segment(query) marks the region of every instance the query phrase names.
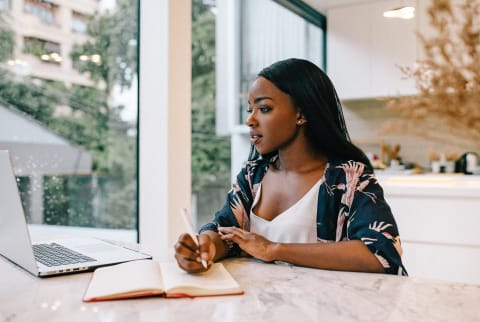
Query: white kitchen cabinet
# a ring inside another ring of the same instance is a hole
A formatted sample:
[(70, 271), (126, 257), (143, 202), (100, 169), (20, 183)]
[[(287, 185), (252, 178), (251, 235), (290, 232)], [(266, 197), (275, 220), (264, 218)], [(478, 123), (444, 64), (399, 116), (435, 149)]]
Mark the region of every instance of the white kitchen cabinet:
[(369, 24), (368, 20), (369, 12), (369, 5), (362, 6), (353, 6), (341, 7), (334, 9), (328, 11), (327, 22), (327, 72), (334, 83), (341, 99), (348, 98), (364, 98), (369, 97), (370, 87), (370, 71)]
[(417, 10), (415, 18), (409, 20), (385, 18), (382, 12), (403, 5), (416, 6), (416, 1), (393, 1), (389, 0), (358, 4), (330, 9), (327, 13), (328, 20), (327, 31), (327, 71), (334, 83), (342, 100), (404, 95), (410, 95), (416, 93), (413, 79), (406, 79), (400, 70), (399, 66), (413, 66), (417, 58), (417, 51), (418, 42), (416, 33), (419, 16), (423, 14)]
[(385, 198), (391, 207), (398, 225), (404, 253), (403, 260), (409, 275), (413, 277), (424, 277), (451, 281), (480, 284), (480, 235), (477, 230), (480, 225), (480, 176), (446, 175), (390, 176), (379, 174), (378, 178), (385, 192)]

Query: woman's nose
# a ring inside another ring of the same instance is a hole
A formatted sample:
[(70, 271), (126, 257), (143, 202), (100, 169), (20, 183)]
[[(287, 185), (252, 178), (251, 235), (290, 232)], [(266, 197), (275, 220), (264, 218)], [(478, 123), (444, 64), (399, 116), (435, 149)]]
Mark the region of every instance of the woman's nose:
[(252, 127), (256, 124), (256, 120), (254, 116), (254, 112), (251, 112), (248, 116), (245, 122), (246, 125), (250, 127)]

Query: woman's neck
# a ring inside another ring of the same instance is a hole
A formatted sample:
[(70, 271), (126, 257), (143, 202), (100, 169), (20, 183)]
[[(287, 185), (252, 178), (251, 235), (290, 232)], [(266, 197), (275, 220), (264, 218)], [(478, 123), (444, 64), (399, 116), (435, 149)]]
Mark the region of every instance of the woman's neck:
[(274, 169), (278, 171), (289, 172), (294, 172), (300, 174), (305, 174), (313, 172), (325, 168), (326, 164), (328, 160), (326, 156), (317, 154), (307, 151), (300, 152), (296, 153), (285, 153), (285, 151), (279, 151), (278, 155), (276, 159), (272, 164)]
[(280, 171), (287, 173), (307, 174), (316, 171), (323, 170), (328, 160), (326, 156), (314, 149), (312, 147), (310, 143), (305, 136), (303, 127), (301, 128), (294, 139), (289, 143), (278, 149), (278, 155), (276, 159), (273, 163), (273, 170)]

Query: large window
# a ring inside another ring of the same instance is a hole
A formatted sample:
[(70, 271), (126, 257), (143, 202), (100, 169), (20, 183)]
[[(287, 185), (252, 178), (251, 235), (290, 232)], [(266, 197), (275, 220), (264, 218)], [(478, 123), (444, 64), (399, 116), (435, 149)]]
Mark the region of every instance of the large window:
[[(51, 3), (43, 0), (20, 0), (15, 3), (23, 9), (0, 12), (0, 34), (3, 43), (10, 43), (14, 46), (0, 46), (0, 149), (10, 150), (26, 215), (32, 230), (44, 232), (75, 228), (75, 232), (85, 232), (103, 237), (133, 241), (137, 240), (137, 51), (137, 2), (129, 0), (106, 1), (82, 0), (82, 7), (74, 0)], [(57, 32), (52, 33), (51, 26), (39, 26), (37, 19), (31, 19), (32, 14), (49, 24), (54, 23)], [(35, 29), (35, 37), (28, 33)]]
[(217, 136), (215, 126), (215, 2), (210, 0), (192, 0), (192, 7), (192, 195), (192, 212), (198, 226), (210, 221), (215, 211), (221, 207), (225, 199), (225, 192), (229, 189), (230, 181), (230, 141), (228, 137)]
[[(30, 225), (46, 230), (57, 227), (93, 228), (105, 236), (105, 231), (125, 232), (135, 240), (137, 233), (137, 95), (137, 39), (137, 10), (135, 1), (125, 0), (110, 1), (82, 0), (82, 7), (75, 0), (55, 1), (55, 23), (51, 25), (39, 24), (31, 12), (23, 11), (25, 3), (48, 3), (40, 1), (19, 0), (2, 12), (0, 58), (0, 148), (11, 151), (25, 209)], [(250, 54), (240, 59), (249, 46), (240, 35), (248, 31), (228, 33), (241, 27), (248, 5), (265, 4), (265, 0), (247, 2), (226, 0), (208, 1), (195, 0), (202, 6), (194, 30), (204, 35), (192, 36), (193, 50), (192, 119), (197, 118), (192, 136), (200, 153), (191, 157), (199, 181), (216, 186), (221, 181), (221, 198), (203, 198), (196, 204), (207, 205), (211, 208), (203, 211), (210, 217), (222, 202), (230, 181), (228, 177), (230, 144), (235, 145), (235, 126), (241, 125), (242, 79), (248, 83), (249, 72), (259, 72), (253, 68), (243, 70), (243, 66), (256, 62), (255, 55)], [(144, 2), (145, 8), (143, 14), (149, 22), (142, 30), (152, 29), (147, 38), (149, 42), (142, 52), (149, 60), (142, 75), (149, 74), (148, 88), (143, 91), (142, 110), (161, 115), (152, 125), (146, 117), (141, 128), (155, 129), (142, 136), (144, 141), (150, 139), (149, 148), (144, 150), (143, 184), (157, 185), (162, 189), (142, 190), (148, 210), (141, 215), (157, 221), (158, 209), (171, 202), (175, 195), (159, 204), (156, 198), (182, 189), (173, 178), (158, 175), (159, 169), (167, 168), (165, 153), (160, 156), (154, 153), (162, 148), (164, 141), (174, 144), (179, 136), (157, 135), (170, 124), (182, 124), (183, 120), (166, 124), (179, 109), (171, 109), (165, 116), (158, 107), (165, 96), (174, 97), (176, 108), (189, 87), (176, 98), (177, 91), (171, 90), (170, 95), (154, 96), (164, 87), (181, 83), (175, 78), (190, 57), (177, 61), (170, 55), (162, 56), (163, 48), (155, 39), (164, 39), (163, 23), (166, 1)], [(23, 40), (29, 37), (47, 41), (60, 50), (61, 64), (45, 63), (41, 56), (23, 50)], [(223, 101), (222, 112), (235, 116), (234, 122), (227, 121), (228, 131), (218, 136), (213, 131), (224, 120), (217, 110), (214, 115), (212, 108), (226, 94), (228, 99)], [(311, 36), (308, 46), (288, 55), (318, 55), (316, 42), (321, 49), (322, 37)], [(222, 38), (211, 36), (225, 31), (236, 53), (223, 55), (218, 49), (224, 45)], [(237, 7), (225, 24), (219, 22), (224, 4)], [(174, 16), (169, 27), (180, 28), (168, 39), (180, 43), (182, 29), (174, 22), (180, 17)], [(172, 0), (169, 5), (181, 11), (188, 6)], [(223, 91), (222, 85), (231, 86), (232, 81), (236, 91)], [(226, 56), (234, 65), (221, 68)], [(166, 58), (174, 60), (174, 66), (163, 66)], [(183, 144), (168, 151), (171, 155), (182, 148)], [(316, 32), (304, 27), (301, 34)], [(203, 185), (191, 190), (206, 191)], [(232, 171), (238, 171), (239, 166), (232, 163)], [(86, 31), (82, 17), (88, 17)], [(167, 213), (172, 220), (175, 209)], [(228, 81), (217, 78), (223, 73)], [(154, 229), (166, 229), (163, 223)], [(178, 50), (178, 46), (171, 46), (170, 51)], [(205, 108), (209, 109), (206, 115), (200, 113)], [(268, 64), (266, 59), (256, 64)], [(271, 5), (279, 6), (276, 2), (268, 1)], [(172, 75), (171, 79), (164, 78), (165, 74)], [(231, 151), (241, 152), (236, 146)], [(231, 158), (242, 163), (242, 158)], [(182, 163), (179, 157), (174, 164)], [(161, 185), (166, 181), (175, 184)], [(286, 11), (297, 17), (303, 16)], [(272, 55), (271, 60), (280, 59)]]
[[(243, 124), (246, 118), (247, 98), (248, 89), (259, 71), (264, 67), (278, 60), (293, 57), (306, 58), (324, 68), (325, 17), (299, 1), (277, 0), (243, 0), (239, 1), (223, 0), (194, 0), (192, 22), (192, 78), (192, 186), (194, 209), (198, 226), (210, 220), (216, 210), (222, 207), (232, 179), (236, 174), (247, 156), (249, 141), (245, 134), (248, 128)], [(216, 99), (216, 112), (212, 109)]]
[(30, 54), (39, 57), (43, 61), (57, 64), (61, 64), (62, 58), (60, 54), (61, 49), (59, 43), (53, 42), (46, 40), (34, 37), (24, 37), (23, 44), (23, 53)]
[(43, 22), (47, 24), (55, 24), (55, 14), (58, 9), (58, 5), (47, 1), (41, 0), (24, 0), (24, 4), (23, 8), (25, 13), (32, 14), (36, 16)]
[(89, 20), (87, 16), (83, 14), (76, 11), (73, 11), (72, 13), (71, 28), (73, 32), (84, 34), (87, 32), (88, 24)]

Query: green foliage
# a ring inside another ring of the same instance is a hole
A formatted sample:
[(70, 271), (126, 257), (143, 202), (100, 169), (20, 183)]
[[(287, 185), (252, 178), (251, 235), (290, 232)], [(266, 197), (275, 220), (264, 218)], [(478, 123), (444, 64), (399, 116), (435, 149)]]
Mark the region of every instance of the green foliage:
[(93, 208), (92, 203), (94, 196), (92, 188), (92, 176), (67, 177), (63, 176), (51, 176), (44, 179), (44, 198), (43, 202), (44, 208), (44, 223), (56, 225), (77, 226), (93, 226), (94, 222), (93, 217)]
[(109, 133), (108, 123), (109, 115), (108, 98), (105, 92), (92, 87), (74, 85), (70, 90), (68, 104), (76, 117), (66, 116), (59, 116), (53, 120), (52, 128), (58, 133), (90, 151), (93, 152), (93, 170), (99, 174), (104, 175), (109, 173), (108, 163), (107, 159), (108, 155), (108, 131)]
[[(130, 87), (137, 70), (137, 14), (136, 1), (126, 0), (118, 0), (115, 11), (94, 18), (88, 28), (89, 42), (82, 44), (75, 44), (71, 55), (74, 60), (74, 67), (87, 74), (94, 81), (98, 82), (99, 86), (91, 87), (74, 85), (68, 88), (62, 83), (25, 77), (20, 80), (4, 70), (0, 70), (0, 100), (13, 106), (40, 122), (54, 132), (91, 152), (93, 157), (93, 175), (84, 177), (45, 177), (44, 187), (45, 223), (116, 228), (135, 228), (137, 195), (136, 188), (136, 162), (137, 140), (136, 135), (128, 132), (136, 128), (135, 124), (128, 124), (120, 118), (121, 106), (113, 106), (109, 101), (111, 91), (114, 85), (119, 85), (123, 88)], [(38, 56), (44, 53), (42, 43), (31, 41), (27, 51)], [(100, 61), (79, 61), (80, 55), (95, 55), (101, 55)], [(9, 52), (2, 41), (0, 57), (7, 57)], [(0, 24), (0, 37), (5, 37), (8, 26)], [(13, 33), (10, 34), (13, 43)]]
[(45, 48), (44, 42), (40, 41), (39, 39), (33, 38), (29, 38), (27, 42), (24, 43), (23, 53), (27, 53), (39, 57), (45, 54), (49, 54), (51, 52), (48, 52)]
[(62, 102), (62, 96), (48, 84), (44, 85), (40, 82), (34, 82), (27, 80), (23, 82), (18, 82), (14, 81), (13, 76), (8, 72), (4, 70), (0, 70), (0, 100), (10, 104), (20, 110), (37, 120), (47, 125), (51, 119), (56, 106)]
[(215, 127), (215, 18), (201, 0), (193, 0), (192, 5), (192, 192), (198, 192), (211, 184), (228, 185), (230, 174), (230, 139), (216, 136)]
[(136, 203), (131, 201), (136, 199), (136, 187), (135, 182), (131, 180), (123, 189), (114, 184), (110, 176), (106, 177), (93, 175), (94, 176), (53, 176), (45, 177), (44, 186), (44, 222), (47, 224), (58, 225), (113, 228), (131, 229), (135, 227), (136, 217)]
[(104, 197), (103, 202), (99, 204), (100, 208), (99, 211), (102, 215), (97, 218), (96, 223), (96, 227), (102, 227), (128, 229), (134, 229), (136, 225), (136, 208), (137, 192), (136, 181), (132, 180), (120, 189), (117, 189), (112, 183), (111, 178), (105, 178), (103, 185), (101, 185)]
[[(74, 45), (70, 55), (74, 62), (74, 67), (98, 83), (99, 87), (72, 86), (68, 88), (62, 83), (52, 81), (24, 79), (18, 83), (8, 72), (0, 70), (0, 100), (11, 104), (45, 125), (56, 133), (91, 152), (94, 160), (94, 175), (86, 177), (47, 177), (44, 183), (45, 193), (44, 198), (46, 223), (117, 228), (134, 228), (136, 223), (137, 181), (137, 140), (136, 133), (130, 133), (136, 124), (128, 124), (119, 117), (123, 106), (112, 106), (108, 101), (114, 85), (129, 89), (137, 72), (137, 15), (136, 1), (117, 0), (117, 7), (115, 11), (93, 18), (88, 28), (89, 42)], [(215, 18), (201, 0), (193, 0), (192, 6), (192, 189), (195, 193), (211, 185), (229, 185), (230, 139), (215, 136)], [(100, 61), (80, 60), (81, 55), (89, 57), (96, 54), (101, 56)], [(0, 60), (4, 51), (8, 52), (8, 43), (1, 41)], [(60, 107), (68, 109), (68, 113), (58, 113)], [(3, 34), (4, 26), (0, 24), (0, 40)]]
[[(136, 202), (137, 198), (136, 179), (137, 169), (136, 165), (137, 137), (129, 134), (133, 126), (121, 120), (120, 115), (123, 106), (111, 106), (106, 103), (114, 85), (119, 85), (122, 89), (130, 88), (137, 72), (137, 10), (136, 1), (126, 0), (117, 0), (115, 11), (94, 17), (88, 27), (88, 33), (90, 40), (85, 43), (74, 45), (70, 54), (76, 69), (83, 73), (87, 73), (91, 79), (105, 86), (104, 93), (85, 93), (85, 89), (78, 90), (78, 99), (81, 103), (83, 98), (90, 96), (91, 106), (80, 106), (81, 111), (89, 113), (84, 118), (94, 117), (99, 124), (95, 127), (87, 127), (97, 133), (97, 141), (88, 142), (89, 133), (82, 133), (86, 141), (81, 145), (99, 144), (91, 147), (96, 153), (97, 169), (106, 176), (102, 178), (101, 190), (102, 201), (99, 205), (103, 216), (96, 218), (96, 225), (114, 228), (134, 228), (136, 220)], [(81, 55), (88, 57), (95, 55), (100, 55), (100, 61), (92, 61), (92, 59), (80, 60)], [(76, 98), (70, 101), (72, 109), (76, 109)]]
[[(123, 88), (129, 88), (137, 71), (137, 12), (136, 1), (126, 0), (116, 0), (116, 8), (114, 12), (94, 17), (88, 27), (87, 33), (92, 39), (84, 43), (74, 45), (70, 54), (75, 67), (82, 73), (87, 73), (93, 81), (104, 81), (108, 93), (112, 90), (113, 85), (119, 85)], [(83, 55), (90, 57), (93, 55), (100, 55), (100, 62), (89, 60), (81, 61), (79, 57)]]
[[(108, 164), (105, 153), (107, 149), (108, 116), (109, 112), (106, 94), (95, 88), (80, 86), (73, 86), (69, 89), (61, 82), (25, 78), (22, 82), (17, 82), (10, 73), (4, 70), (0, 70), (0, 100), (15, 107), (46, 126), (55, 133), (93, 153), (93, 170), (103, 174), (108, 173)], [(69, 106), (75, 115), (54, 115), (58, 106)]]
[(14, 34), (12, 30), (8, 24), (4, 16), (0, 11), (0, 62), (4, 61), (11, 58), (13, 52), (14, 46)]

